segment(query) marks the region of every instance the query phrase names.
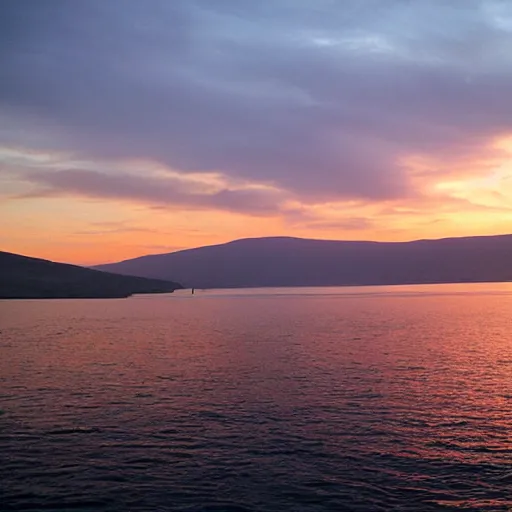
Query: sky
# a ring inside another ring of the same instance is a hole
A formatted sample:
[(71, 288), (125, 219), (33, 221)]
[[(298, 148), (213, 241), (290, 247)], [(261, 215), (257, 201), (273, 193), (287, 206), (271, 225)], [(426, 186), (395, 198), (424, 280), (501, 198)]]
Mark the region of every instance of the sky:
[(425, 238), (512, 233), (512, 3), (508, 0), (227, 0), (1, 0), (0, 5), (0, 249), (38, 257), (87, 265), (229, 241), (238, 238), (283, 235), (329, 239), (398, 241)]

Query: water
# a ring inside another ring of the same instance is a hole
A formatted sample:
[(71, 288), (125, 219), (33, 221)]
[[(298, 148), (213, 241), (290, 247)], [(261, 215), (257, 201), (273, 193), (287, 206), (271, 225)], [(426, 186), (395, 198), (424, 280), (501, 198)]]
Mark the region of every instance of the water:
[(512, 284), (409, 287), (201, 291), (115, 300), (0, 301), (0, 510), (21, 510), (242, 512), (247, 511), (346, 511), (512, 510)]

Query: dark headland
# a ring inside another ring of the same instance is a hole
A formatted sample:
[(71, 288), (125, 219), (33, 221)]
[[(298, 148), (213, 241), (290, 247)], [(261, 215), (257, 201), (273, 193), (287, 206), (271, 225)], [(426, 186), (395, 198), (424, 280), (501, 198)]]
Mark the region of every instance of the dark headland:
[(150, 278), (175, 279), (186, 287), (205, 288), (304, 286), (378, 285), (512, 281), (512, 235), (502, 235), (402, 242), (333, 241), (280, 237), (236, 240), (225, 244), (210, 246), (164, 254), (147, 256), (95, 267), (101, 270)]
[(182, 287), (178, 283), (163, 280), (121, 275), (94, 270), (77, 266), (28, 257), (0, 251), (0, 299), (55, 298), (123, 298), (133, 294), (152, 293), (166, 293)]

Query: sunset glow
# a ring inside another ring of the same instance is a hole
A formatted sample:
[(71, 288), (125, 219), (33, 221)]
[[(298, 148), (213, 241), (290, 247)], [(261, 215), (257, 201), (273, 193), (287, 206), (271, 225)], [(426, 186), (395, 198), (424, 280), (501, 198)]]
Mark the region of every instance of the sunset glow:
[[(229, 241), (236, 238), (282, 235), (316, 238), (388, 241), (508, 233), (512, 225), (512, 116), (509, 95), (512, 79), (508, 46), (512, 40), (512, 11), (502, 3), (489, 2), (486, 9), (458, 8), (458, 4), (409, 3), (387, 11), (354, 10), (351, 28), (342, 29), (343, 10), (325, 6), (316, 10), (301, 4), (269, 17), (256, 9), (233, 17), (229, 8), (184, 4), (177, 10), (165, 4), (158, 18), (148, 12), (136, 29), (131, 21), (142, 14), (128, 9), (122, 19), (111, 20), (116, 45), (107, 45), (109, 35), (94, 20), (98, 13), (86, 6), (64, 5), (57, 16), (45, 17), (46, 28), (38, 30), (38, 9), (19, 19), (13, 6), (11, 18), (21, 25), (7, 47), (6, 85), (0, 95), (0, 204), (2, 219), (0, 246), (4, 250), (66, 262), (93, 264)], [(76, 22), (81, 29), (73, 33), (59, 29)], [(96, 47), (104, 45), (101, 59)], [(114, 16), (107, 8), (101, 15)]]
[(512, 96), (512, 0), (0, 0), (0, 466), (1, 510), (297, 512), (463, 510), (467, 512), (512, 511)]

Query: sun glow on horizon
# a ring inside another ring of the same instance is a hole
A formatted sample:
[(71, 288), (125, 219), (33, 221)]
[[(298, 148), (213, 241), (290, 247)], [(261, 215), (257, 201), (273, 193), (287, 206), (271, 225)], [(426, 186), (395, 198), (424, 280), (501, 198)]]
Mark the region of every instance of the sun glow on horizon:
[[(314, 238), (389, 241), (401, 241), (425, 238), (499, 234), (512, 232), (512, 135), (495, 140), (479, 154), (473, 155), (473, 165), (466, 159), (448, 161), (446, 165), (439, 159), (412, 156), (402, 159), (417, 192), (410, 197), (381, 201), (351, 199), (335, 202), (302, 202), (299, 198), (283, 200), (277, 210), (266, 212), (223, 211), (213, 207), (198, 207), (193, 205), (153, 204), (148, 200), (125, 197), (95, 197), (94, 192), (77, 194), (72, 191), (33, 194), (34, 185), (13, 172), (4, 177), (4, 192), (0, 202), (4, 219), (11, 221), (3, 224), (0, 241), (4, 250), (65, 262), (87, 265), (116, 261), (153, 253), (159, 253), (225, 242), (238, 238), (283, 235)], [(0, 148), (0, 156), (6, 168), (27, 169), (33, 173), (48, 169), (54, 171), (86, 166), (97, 170), (108, 169), (116, 176), (128, 169), (150, 168), (165, 179), (170, 175), (208, 193), (227, 185), (221, 173), (194, 173), (187, 175), (168, 170), (155, 161), (109, 161), (101, 162), (77, 160), (70, 154), (28, 151), (20, 149)], [(238, 184), (248, 190), (271, 190), (267, 185), (247, 182)]]

